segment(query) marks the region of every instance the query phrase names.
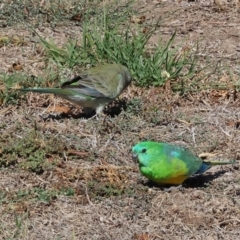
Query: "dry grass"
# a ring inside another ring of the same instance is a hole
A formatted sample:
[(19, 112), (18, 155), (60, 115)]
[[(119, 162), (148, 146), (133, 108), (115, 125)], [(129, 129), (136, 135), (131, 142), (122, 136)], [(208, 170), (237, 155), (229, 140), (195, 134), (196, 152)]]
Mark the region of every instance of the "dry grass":
[[(0, 109), (0, 161), (1, 165), (0, 186), (0, 234), (2, 239), (132, 239), (140, 240), (161, 239), (238, 239), (240, 234), (240, 184), (239, 165), (233, 166), (215, 167), (202, 176), (193, 177), (186, 182), (183, 189), (166, 192), (151, 184), (140, 175), (136, 165), (131, 159), (130, 148), (139, 141), (146, 139), (169, 142), (185, 146), (197, 154), (205, 153), (215, 159), (233, 159), (240, 160), (240, 151), (238, 146), (240, 141), (240, 114), (239, 91), (231, 84), (238, 79), (238, 53), (235, 48), (238, 44), (239, 34), (237, 30), (239, 19), (235, 8), (231, 8), (230, 3), (223, 9), (210, 1), (192, 2), (184, 1), (168, 2), (160, 6), (158, 1), (152, 1), (145, 5), (143, 1), (139, 1), (139, 11), (150, 9), (145, 15), (149, 21), (155, 16), (177, 9), (183, 14), (174, 15), (176, 20), (168, 23), (158, 30), (164, 38), (177, 28), (179, 41), (186, 36), (191, 40), (203, 36), (201, 52), (203, 66), (209, 62), (206, 55), (213, 61), (218, 61), (220, 57), (231, 66), (232, 78), (225, 71), (215, 73), (204, 81), (217, 80), (229, 84), (229, 88), (215, 90), (207, 89), (181, 96), (171, 91), (168, 83), (162, 88), (141, 89), (134, 86), (129, 87), (121, 98), (127, 102), (126, 111), (121, 111), (113, 118), (108, 113), (106, 119), (87, 121), (81, 118), (81, 109), (65, 101), (48, 95), (28, 94), (27, 101), (20, 100), (18, 105), (2, 105)], [(10, 24), (1, 30), (0, 36), (8, 37), (10, 42), (0, 48), (0, 64), (1, 72), (8, 72), (13, 63), (19, 63), (24, 67), (19, 71), (35, 76), (44, 75), (46, 65), (42, 48), (24, 25), (16, 26)], [(68, 21), (62, 23), (53, 30), (47, 23), (40, 30), (43, 35), (52, 37), (58, 44), (63, 44), (69, 36), (75, 36), (81, 33), (79, 26)], [(35, 156), (41, 167), (41, 171), (37, 171), (30, 158), (39, 149), (43, 152), (43, 156)], [(59, 114), (63, 109), (68, 110), (63, 114)], [(30, 150), (30, 155), (23, 155)], [(153, 45), (157, 38), (151, 40)], [(107, 113), (114, 110), (108, 108)], [(226, 25), (229, 29), (226, 35)], [(15, 41), (16, 36), (21, 40)], [(57, 67), (52, 63), (51, 68)], [(32, 150), (32, 146), (39, 147)], [(67, 73), (68, 77), (73, 73)]]

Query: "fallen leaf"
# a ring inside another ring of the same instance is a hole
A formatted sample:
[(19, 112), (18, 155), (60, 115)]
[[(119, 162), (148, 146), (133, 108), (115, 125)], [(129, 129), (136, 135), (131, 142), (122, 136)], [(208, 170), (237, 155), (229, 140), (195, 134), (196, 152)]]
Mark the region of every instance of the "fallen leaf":
[(70, 20), (80, 22), (82, 21), (83, 16), (80, 12), (79, 14), (76, 14), (71, 17)]
[(10, 72), (19, 71), (23, 69), (23, 66), (19, 63), (13, 63), (12, 66), (7, 70)]
[(68, 153), (71, 154), (81, 156), (87, 156), (90, 154), (87, 152), (83, 152), (75, 150), (69, 150)]
[(181, 119), (177, 118), (176, 120), (180, 123), (186, 124), (188, 126), (192, 125), (191, 124), (191, 123)]
[(149, 28), (145, 27), (144, 27), (142, 31), (144, 34), (150, 33), (149, 32)]
[(49, 108), (46, 112), (54, 112), (60, 114), (64, 113), (67, 114), (70, 110), (70, 108), (62, 106), (53, 106)]
[(200, 153), (198, 156), (198, 157), (203, 158), (213, 157), (217, 155), (216, 154), (210, 153)]
[(226, 121), (226, 125), (232, 127), (239, 128), (240, 126), (240, 120), (228, 120), (230, 121)]
[(146, 233), (144, 234), (135, 234), (134, 238), (137, 240), (150, 240), (150, 235)]
[(132, 16), (131, 21), (133, 23), (141, 24), (145, 22), (146, 20), (146, 16), (136, 17), (138, 16)]

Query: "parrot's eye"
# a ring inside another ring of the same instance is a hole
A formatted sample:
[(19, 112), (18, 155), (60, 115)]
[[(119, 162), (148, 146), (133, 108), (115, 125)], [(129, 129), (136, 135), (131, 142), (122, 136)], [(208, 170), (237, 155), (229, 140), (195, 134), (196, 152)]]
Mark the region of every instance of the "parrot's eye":
[(147, 149), (145, 148), (143, 148), (142, 151), (142, 153), (146, 153)]

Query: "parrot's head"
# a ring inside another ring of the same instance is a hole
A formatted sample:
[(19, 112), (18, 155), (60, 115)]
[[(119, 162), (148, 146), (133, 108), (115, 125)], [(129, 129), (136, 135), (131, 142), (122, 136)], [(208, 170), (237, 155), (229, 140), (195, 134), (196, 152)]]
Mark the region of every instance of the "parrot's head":
[(147, 142), (141, 142), (132, 147), (132, 156), (133, 160), (138, 162), (139, 166), (140, 167), (147, 166), (149, 162), (150, 158), (151, 160), (151, 156), (152, 150), (153, 152), (156, 147), (156, 145), (159, 143), (153, 142), (145, 141)]
[(128, 86), (131, 82), (132, 78), (130, 73), (127, 67), (126, 67), (122, 65), (120, 65), (121, 67), (121, 71), (120, 69), (122, 76), (123, 74), (123, 78), (126, 86)]
[(140, 143), (138, 144), (133, 147), (132, 148), (132, 158), (134, 161), (138, 161), (140, 156), (144, 155), (145, 154), (147, 150), (143, 144)]

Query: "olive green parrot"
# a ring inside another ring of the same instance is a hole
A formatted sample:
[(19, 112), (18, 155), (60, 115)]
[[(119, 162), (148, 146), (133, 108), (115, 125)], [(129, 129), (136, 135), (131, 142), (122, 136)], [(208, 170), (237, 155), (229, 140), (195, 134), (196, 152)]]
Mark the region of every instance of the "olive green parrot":
[(61, 88), (25, 88), (19, 90), (26, 92), (51, 93), (61, 97), (67, 100), (83, 107), (86, 112), (89, 112), (89, 110), (96, 109), (96, 114), (98, 114), (102, 111), (104, 107), (120, 95), (124, 90), (131, 82), (131, 76), (128, 68), (120, 64), (108, 64), (104, 65), (91, 68), (82, 73), (70, 80), (62, 84)]

